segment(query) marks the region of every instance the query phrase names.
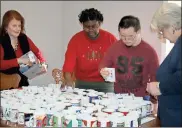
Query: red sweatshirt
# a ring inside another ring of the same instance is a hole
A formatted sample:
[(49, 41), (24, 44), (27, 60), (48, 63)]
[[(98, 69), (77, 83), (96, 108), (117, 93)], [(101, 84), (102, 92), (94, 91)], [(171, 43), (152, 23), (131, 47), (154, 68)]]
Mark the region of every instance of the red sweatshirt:
[[(17, 58), (18, 58), (22, 56), (23, 55), (22, 51), (20, 47), (20, 45), (18, 45), (18, 49), (15, 51), (16, 57), (18, 57), (14, 59), (8, 60), (4, 60), (4, 50), (2, 46), (0, 44), (0, 68), (1, 70), (5, 70), (13, 67), (19, 67), (19, 65), (17, 61)], [(45, 62), (45, 60), (41, 52), (35, 45), (30, 38), (27, 37), (30, 49), (30, 51), (32, 51), (40, 61), (41, 62)]]
[(140, 44), (138, 46), (134, 47), (127, 47), (121, 40), (113, 44), (111, 48), (109, 48), (99, 67), (100, 69), (106, 67), (111, 67), (115, 68), (116, 74), (116, 80), (114, 89), (116, 93), (129, 93), (129, 92), (133, 93), (137, 96), (145, 96), (146, 94), (146, 90), (147, 82), (152, 81), (156, 81), (156, 72), (159, 65), (157, 53), (155, 51), (149, 44), (142, 40)]
[(100, 29), (99, 36), (96, 40), (92, 40), (86, 35), (84, 31), (82, 31), (74, 35), (71, 39), (68, 45), (67, 50), (65, 54), (65, 61), (63, 67), (63, 71), (66, 72), (75, 72), (76, 79), (82, 80), (85, 81), (91, 81), (95, 82), (100, 81), (104, 81), (99, 72), (98, 69), (99, 64), (104, 55), (104, 54), (106, 51), (111, 45), (112, 44), (118, 40), (115, 37), (115, 36), (108, 32)]

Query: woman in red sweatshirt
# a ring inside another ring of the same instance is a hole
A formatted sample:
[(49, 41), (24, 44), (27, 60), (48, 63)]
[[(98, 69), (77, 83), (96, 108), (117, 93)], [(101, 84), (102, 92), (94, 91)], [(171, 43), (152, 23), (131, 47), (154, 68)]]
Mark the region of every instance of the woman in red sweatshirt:
[(98, 68), (98, 66), (106, 51), (111, 45), (112, 44), (117, 40), (114, 35), (104, 30), (100, 29), (100, 27), (103, 21), (103, 15), (97, 9), (91, 8), (90, 9), (86, 9), (81, 12), (79, 16), (79, 20), (80, 22), (83, 26), (83, 31), (81, 31), (75, 34), (71, 39), (68, 45), (67, 50), (65, 56), (65, 61), (63, 67), (63, 71), (65, 75), (66, 84), (71, 86), (73, 85), (73, 81), (71, 75), (74, 72), (76, 79), (76, 83), (75, 83), (77, 88), (94, 89), (98, 91), (109, 92), (113, 92), (113, 83), (106, 83), (99, 73)]
[(0, 31), (0, 71), (1, 73), (10, 74), (19, 74), (21, 77), (20, 84), (19, 82), (19, 87), (23, 86), (27, 86), (29, 85), (28, 80), (28, 78), (22, 74), (19, 70), (19, 64), (26, 64), (31, 66), (32, 64), (30, 60), (29, 59), (25, 59), (19, 58), (23, 55), (30, 51), (32, 51), (36, 56), (39, 60), (43, 67), (43, 70), (46, 71), (46, 69), (45, 64), (44, 66), (45, 61), (44, 57), (43, 57), (41, 52), (35, 45), (31, 40), (31, 39), (24, 34), (24, 19), (19, 12), (18, 12), (14, 10), (10, 10), (6, 12), (3, 17), (1, 26)]

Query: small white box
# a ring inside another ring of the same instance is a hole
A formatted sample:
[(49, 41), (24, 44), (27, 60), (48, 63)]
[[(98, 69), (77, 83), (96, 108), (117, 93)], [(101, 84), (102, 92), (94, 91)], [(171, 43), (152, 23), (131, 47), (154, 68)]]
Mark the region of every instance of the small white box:
[(43, 74), (46, 72), (42, 72), (42, 67), (39, 63), (37, 58), (33, 52), (31, 51), (29, 51), (29, 52), (25, 54), (22, 56), (20, 57), (23, 58), (29, 58), (30, 60), (33, 64), (34, 65), (30, 66), (24, 64), (20, 64), (20, 69), (19, 67), (20, 72), (24, 75), (29, 79), (32, 79), (37, 76), (41, 74)]

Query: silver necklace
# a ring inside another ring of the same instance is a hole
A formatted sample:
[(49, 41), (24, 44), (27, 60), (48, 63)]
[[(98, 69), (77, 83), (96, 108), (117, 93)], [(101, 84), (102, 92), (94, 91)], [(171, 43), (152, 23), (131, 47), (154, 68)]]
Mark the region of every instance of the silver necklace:
[(14, 51), (16, 51), (18, 48), (18, 43), (16, 43), (14, 47)]
[(18, 41), (17, 41), (12, 45), (14, 50), (15, 52), (18, 48)]

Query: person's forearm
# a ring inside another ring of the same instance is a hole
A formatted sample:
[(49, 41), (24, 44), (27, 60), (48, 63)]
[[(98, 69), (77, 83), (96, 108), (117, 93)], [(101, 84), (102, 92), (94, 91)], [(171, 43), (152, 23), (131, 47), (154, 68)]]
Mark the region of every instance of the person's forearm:
[(153, 104), (157, 104), (158, 102), (157, 97), (155, 96), (150, 95), (150, 100)]
[(18, 61), (15, 57), (15, 59), (7, 60), (0, 60), (1, 61), (0, 64), (0, 70), (6, 70), (10, 68), (17, 67), (19, 67)]
[(72, 83), (73, 82), (72, 77), (70, 72), (65, 72), (64, 74), (64, 78), (66, 83)]
[(45, 63), (46, 61), (41, 51), (39, 50), (36, 54), (35, 52), (35, 56), (39, 59), (40, 63)]

